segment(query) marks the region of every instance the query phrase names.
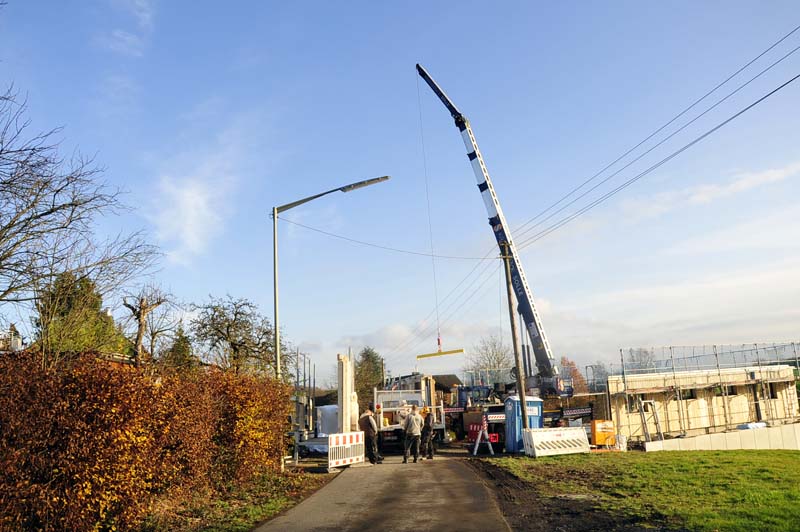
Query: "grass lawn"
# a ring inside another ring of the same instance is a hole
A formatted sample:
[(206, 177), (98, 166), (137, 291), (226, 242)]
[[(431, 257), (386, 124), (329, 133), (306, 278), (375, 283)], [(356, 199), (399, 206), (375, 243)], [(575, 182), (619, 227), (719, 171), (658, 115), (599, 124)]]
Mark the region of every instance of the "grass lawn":
[(250, 485), (232, 488), (228, 493), (202, 494), (198, 493), (182, 501), (162, 500), (141, 527), (139, 532), (244, 532), (252, 530), (257, 524), (270, 518), (297, 503), (327, 482), (333, 475), (326, 474), (288, 473), (287, 474), (266, 476)]
[(630, 452), (569, 455), (540, 458), (503, 458), (491, 460), (492, 464), (505, 468), (518, 477), (530, 483), (539, 496), (556, 497), (586, 496), (607, 512), (639, 518), (645, 523), (662, 524), (702, 531), (793, 531), (800, 530), (800, 451), (764, 451)]

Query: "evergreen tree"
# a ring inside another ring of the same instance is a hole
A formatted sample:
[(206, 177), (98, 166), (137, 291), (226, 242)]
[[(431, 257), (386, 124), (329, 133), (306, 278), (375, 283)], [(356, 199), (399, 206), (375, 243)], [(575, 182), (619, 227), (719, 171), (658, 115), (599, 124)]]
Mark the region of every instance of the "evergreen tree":
[(373, 388), (381, 386), (383, 377), (383, 359), (373, 347), (366, 346), (361, 350), (355, 365), (355, 388), (358, 395), (359, 406), (361, 410), (366, 409), (373, 400)]
[(185, 333), (182, 323), (177, 328), (172, 344), (164, 351), (160, 358), (160, 362), (164, 367), (182, 370), (188, 370), (193, 369), (199, 366), (199, 360), (193, 354), (192, 345), (190, 339)]
[(52, 283), (40, 293), (36, 305), (37, 314), (34, 320), (36, 331), (36, 346), (45, 356), (43, 360), (46, 366), (56, 363), (65, 354), (85, 352), (114, 353), (130, 354), (130, 346), (124, 335), (115, 323), (113, 317), (102, 309), (102, 298), (92, 280), (86, 277), (77, 278), (72, 272), (59, 274)]

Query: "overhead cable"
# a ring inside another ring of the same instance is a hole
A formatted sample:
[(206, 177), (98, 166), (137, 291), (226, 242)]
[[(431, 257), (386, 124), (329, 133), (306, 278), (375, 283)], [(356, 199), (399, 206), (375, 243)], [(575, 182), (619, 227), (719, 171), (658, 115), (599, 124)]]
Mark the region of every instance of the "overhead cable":
[(570, 222), (629, 186), (700, 142), (720, 129), (800, 78), (800, 74), (798, 74), (717, 125), (661, 160), (587, 205), (574, 213), (564, 218), (540, 232), (525, 240), (518, 245), (519, 250), (525, 248)]
[(415, 251), (395, 248), (378, 244), (362, 241), (345, 236), (326, 231), (315, 227), (309, 226), (293, 220), (288, 219), (279, 215), (279, 219), (296, 226), (331, 237), (347, 241), (352, 243), (399, 253), (407, 254), (426, 257), (432, 257), (444, 259), (465, 260), (481, 261), (494, 260), (488, 256), (480, 257), (457, 256), (449, 255), (436, 255), (429, 253)]
[[(715, 86), (645, 138), (566, 194), (561, 198), (518, 227), (516, 231), (522, 230), (517, 236), (523, 235), (529, 232), (540, 224), (535, 225), (529, 229), (521, 230), (535, 221), (570, 197), (641, 146), (673, 123), (754, 63), (800, 29), (800, 24), (755, 57)], [(714, 107), (779, 63), (798, 50), (795, 48), (761, 72), (738, 89), (721, 100)], [(637, 158), (634, 162), (654, 149), (664, 142), (664, 140)], [(690, 122), (671, 135), (672, 136), (693, 122)], [(710, 111), (713, 107), (706, 111)]]

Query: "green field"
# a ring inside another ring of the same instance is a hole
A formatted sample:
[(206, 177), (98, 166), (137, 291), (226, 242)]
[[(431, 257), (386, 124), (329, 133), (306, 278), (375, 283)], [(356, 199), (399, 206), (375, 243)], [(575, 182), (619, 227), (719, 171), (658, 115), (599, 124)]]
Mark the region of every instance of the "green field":
[(664, 525), (706, 531), (800, 531), (800, 451), (698, 451), (694, 452), (620, 453), (586, 454), (538, 458), (503, 458), (490, 461), (529, 483), (541, 497), (586, 497), (599, 507), (613, 514), (641, 519), (642, 524)]

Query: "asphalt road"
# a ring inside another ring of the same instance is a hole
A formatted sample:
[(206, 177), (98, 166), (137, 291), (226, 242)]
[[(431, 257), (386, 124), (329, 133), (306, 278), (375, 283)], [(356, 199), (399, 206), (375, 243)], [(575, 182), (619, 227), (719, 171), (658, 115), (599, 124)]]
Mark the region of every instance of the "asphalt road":
[(354, 466), (345, 470), (324, 487), (294, 508), (257, 528), (254, 532), (293, 531), (359, 531), (372, 529), (384, 531), (466, 530), (502, 532), (510, 530), (493, 496), (474, 471), (460, 459), (443, 456), (430, 461), (402, 464), (402, 457), (388, 456), (383, 464)]

